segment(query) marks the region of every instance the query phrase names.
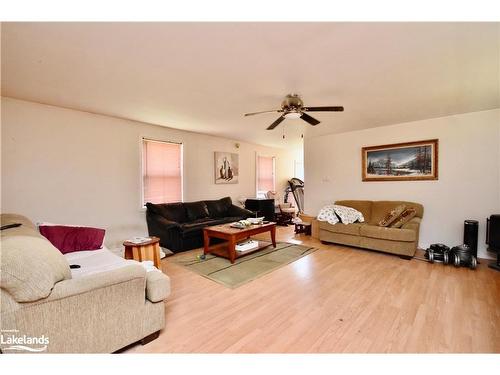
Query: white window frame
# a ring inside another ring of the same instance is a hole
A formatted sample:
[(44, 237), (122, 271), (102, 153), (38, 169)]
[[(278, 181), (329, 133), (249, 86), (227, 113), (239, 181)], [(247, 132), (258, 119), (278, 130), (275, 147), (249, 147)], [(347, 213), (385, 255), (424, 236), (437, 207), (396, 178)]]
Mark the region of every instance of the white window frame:
[(140, 139), (140, 175), (140, 187), (141, 191), (140, 196), (140, 206), (142, 211), (146, 209), (144, 198), (144, 156), (144, 141), (152, 142), (167, 143), (180, 145), (180, 163), (181, 185), (181, 202), (184, 202), (184, 145), (182, 142), (178, 142), (174, 141), (150, 138), (142, 136)]
[[(294, 163), (294, 177), (297, 178), (302, 179), (300, 180), (304, 181), (305, 170), (304, 169), (304, 162), (301, 160), (295, 160)], [(299, 168), (300, 169), (302, 173), (301, 176), (298, 172), (297, 174)]]

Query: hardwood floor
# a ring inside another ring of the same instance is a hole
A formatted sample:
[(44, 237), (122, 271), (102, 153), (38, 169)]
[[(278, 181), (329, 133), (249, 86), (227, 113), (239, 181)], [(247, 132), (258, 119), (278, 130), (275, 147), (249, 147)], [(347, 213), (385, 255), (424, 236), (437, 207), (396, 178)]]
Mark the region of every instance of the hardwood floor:
[(162, 260), (163, 270), (171, 277), (172, 293), (166, 304), (166, 326), (158, 339), (144, 346), (135, 345), (126, 352), (205, 353), (335, 353), (354, 352), (358, 353), (419, 352), (500, 352), (500, 273), (489, 269), (484, 261), (476, 271), (428, 263), (414, 259), (409, 261), (390, 255), (322, 243), (305, 235), (295, 235), (292, 226), (277, 230), (277, 241), (302, 243), (320, 248), (316, 252), (236, 289), (229, 289), (173, 263), (171, 257)]

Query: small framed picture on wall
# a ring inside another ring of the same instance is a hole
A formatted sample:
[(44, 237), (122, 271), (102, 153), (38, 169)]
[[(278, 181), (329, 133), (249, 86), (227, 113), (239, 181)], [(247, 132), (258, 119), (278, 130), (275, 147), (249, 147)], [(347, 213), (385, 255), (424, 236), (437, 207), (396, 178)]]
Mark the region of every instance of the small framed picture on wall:
[(215, 171), (215, 184), (237, 184), (239, 176), (239, 155), (235, 153), (221, 152), (215, 152), (215, 158), (214, 163)]
[(362, 181), (401, 181), (424, 180), (438, 180), (438, 139), (366, 147), (362, 147)]

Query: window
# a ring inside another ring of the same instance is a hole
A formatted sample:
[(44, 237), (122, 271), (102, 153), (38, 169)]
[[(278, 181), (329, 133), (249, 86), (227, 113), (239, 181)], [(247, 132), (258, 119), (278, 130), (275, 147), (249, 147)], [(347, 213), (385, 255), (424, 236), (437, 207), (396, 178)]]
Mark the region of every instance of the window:
[(295, 160), (294, 169), (294, 177), (304, 181), (304, 165), (302, 161), (299, 161)]
[(275, 157), (261, 156), (257, 156), (257, 197), (264, 196), (269, 191), (275, 191)]
[(182, 201), (182, 144), (143, 139), (143, 204), (148, 202), (155, 203), (166, 203)]

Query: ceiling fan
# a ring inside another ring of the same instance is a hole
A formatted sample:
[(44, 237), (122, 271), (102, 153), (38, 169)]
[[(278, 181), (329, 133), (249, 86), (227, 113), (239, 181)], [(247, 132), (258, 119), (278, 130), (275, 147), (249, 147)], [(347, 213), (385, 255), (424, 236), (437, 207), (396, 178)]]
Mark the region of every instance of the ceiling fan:
[(244, 116), (248, 116), (265, 113), (275, 112), (283, 114), (266, 129), (271, 130), (278, 126), (283, 121), (287, 118), (292, 119), (300, 118), (313, 126), (317, 125), (321, 122), (306, 113), (307, 112), (331, 112), (344, 111), (343, 106), (332, 106), (310, 107), (305, 107), (301, 98), (298, 94), (288, 94), (282, 102), (281, 105), (281, 109), (264, 111), (243, 114)]

